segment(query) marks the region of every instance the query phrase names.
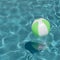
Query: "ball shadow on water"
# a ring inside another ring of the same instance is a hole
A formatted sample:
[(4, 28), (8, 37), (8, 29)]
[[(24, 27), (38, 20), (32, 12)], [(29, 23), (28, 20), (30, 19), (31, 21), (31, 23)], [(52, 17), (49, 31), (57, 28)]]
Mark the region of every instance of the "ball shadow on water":
[(26, 49), (32, 53), (32, 54), (40, 52), (45, 49), (46, 46), (44, 44), (40, 44), (33, 42), (27, 42), (25, 45), (25, 49)]
[(33, 55), (35, 53), (39, 51), (35, 49), (32, 47), (32, 42), (27, 42), (25, 45), (25, 49), (29, 50)]

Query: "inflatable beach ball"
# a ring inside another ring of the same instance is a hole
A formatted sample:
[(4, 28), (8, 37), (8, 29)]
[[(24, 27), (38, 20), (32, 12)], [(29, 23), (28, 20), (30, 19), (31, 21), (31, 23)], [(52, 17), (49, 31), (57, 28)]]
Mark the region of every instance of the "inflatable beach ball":
[(49, 33), (50, 29), (50, 25), (49, 21), (43, 18), (41, 18), (34, 20), (34, 21), (32, 25), (32, 31), (34, 35), (39, 36), (45, 36)]

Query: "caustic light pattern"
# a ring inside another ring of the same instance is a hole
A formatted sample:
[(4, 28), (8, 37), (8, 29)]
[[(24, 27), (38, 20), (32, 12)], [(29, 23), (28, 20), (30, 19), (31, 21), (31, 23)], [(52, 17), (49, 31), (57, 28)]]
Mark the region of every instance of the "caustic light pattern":
[[(60, 0), (0, 0), (0, 60), (60, 60)], [(32, 22), (36, 19), (38, 18), (44, 18), (50, 21), (51, 25), (51, 30), (47, 37), (45, 38), (46, 42), (49, 46), (48, 49), (41, 52), (35, 54), (31, 54), (29, 50), (28, 52), (27, 48), (26, 50), (24, 46), (26, 42), (33, 41), (37, 40), (36, 41), (36, 43), (39, 39), (40, 41), (40, 38), (35, 37), (32, 32), (31, 29)]]

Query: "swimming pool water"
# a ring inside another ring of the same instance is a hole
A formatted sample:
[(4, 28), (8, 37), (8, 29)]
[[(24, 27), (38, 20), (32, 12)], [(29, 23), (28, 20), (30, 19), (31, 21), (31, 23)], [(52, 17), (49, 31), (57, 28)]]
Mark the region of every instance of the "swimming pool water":
[[(0, 0), (0, 60), (60, 60), (60, 0)], [(50, 45), (48, 47), (48, 49), (38, 53), (32, 54), (28, 50), (24, 48), (24, 44), (29, 41), (36, 41), (40, 39), (41, 40), (39, 37), (35, 37), (32, 33), (31, 29), (31, 25), (34, 20), (35, 19), (37, 18), (44, 18), (48, 20), (49, 20), (49, 21), (51, 24), (51, 30), (48, 36), (44, 38), (46, 39), (44, 40), (46, 40), (48, 44), (50, 43)]]

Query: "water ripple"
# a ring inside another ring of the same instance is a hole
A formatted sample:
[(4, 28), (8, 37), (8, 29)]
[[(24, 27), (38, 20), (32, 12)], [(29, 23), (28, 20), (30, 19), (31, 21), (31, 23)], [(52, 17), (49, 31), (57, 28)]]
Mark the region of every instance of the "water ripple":
[[(0, 60), (60, 60), (60, 1), (58, 0), (9, 0), (11, 1), (7, 0), (0, 0)], [(51, 24), (51, 30), (48, 36), (44, 39), (47, 44), (48, 48), (45, 50), (41, 52), (35, 54), (31, 54), (30, 51), (29, 51), (24, 48), (24, 44), (29, 41), (33, 41), (37, 42), (42, 39), (38, 37), (36, 37), (34, 36), (31, 31), (31, 25), (34, 20), (34, 19), (38, 18), (42, 18), (40, 17), (48, 19)]]

